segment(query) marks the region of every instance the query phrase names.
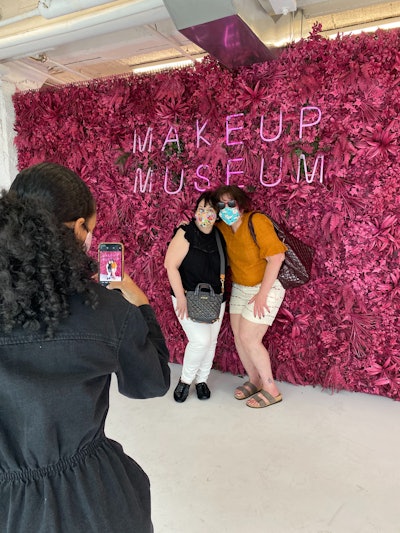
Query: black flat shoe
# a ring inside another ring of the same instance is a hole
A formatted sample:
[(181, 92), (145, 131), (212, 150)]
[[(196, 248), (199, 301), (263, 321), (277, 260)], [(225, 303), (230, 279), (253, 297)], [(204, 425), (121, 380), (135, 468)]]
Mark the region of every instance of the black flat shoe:
[(202, 400), (209, 399), (211, 395), (210, 391), (206, 383), (204, 382), (196, 384), (196, 388), (198, 399)]
[(183, 383), (180, 379), (174, 391), (174, 398), (176, 402), (182, 403), (187, 399), (189, 392), (190, 386), (191, 385)]

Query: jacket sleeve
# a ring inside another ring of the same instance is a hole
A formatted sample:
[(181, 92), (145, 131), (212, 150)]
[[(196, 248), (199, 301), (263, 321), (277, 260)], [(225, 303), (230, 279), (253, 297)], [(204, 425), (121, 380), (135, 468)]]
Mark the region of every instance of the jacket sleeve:
[(127, 397), (141, 399), (162, 396), (168, 391), (170, 384), (169, 352), (166, 346), (165, 340), (153, 310), (150, 305), (144, 305), (137, 307), (130, 305), (122, 328), (118, 350), (118, 364), (117, 377), (119, 391)]

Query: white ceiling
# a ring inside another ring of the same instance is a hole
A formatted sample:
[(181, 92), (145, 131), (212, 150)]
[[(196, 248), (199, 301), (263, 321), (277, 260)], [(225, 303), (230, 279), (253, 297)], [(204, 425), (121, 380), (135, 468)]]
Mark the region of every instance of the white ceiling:
[[(46, 85), (55, 85), (132, 72), (134, 67), (163, 63), (167, 61), (201, 57), (206, 51), (200, 48), (178, 31), (165, 6), (175, 2), (179, 9), (187, 9), (190, 16), (206, 5), (215, 7), (207, 10), (208, 20), (214, 20), (212, 14), (228, 2), (242, 16), (268, 48), (273, 48), (291, 40), (307, 36), (316, 21), (321, 22), (325, 35), (400, 20), (400, 2), (378, 2), (371, 0), (352, 0), (350, 9), (348, 0), (212, 0), (165, 0), (130, 0), (98, 1), (101, 5), (54, 18), (45, 18), (38, 13), (38, 6), (45, 4), (55, 6), (59, 3), (71, 6), (95, 5), (96, 0), (39, 0), (0, 0), (0, 78), (15, 85), (19, 89), (37, 88)], [(285, 15), (276, 15), (284, 6), (289, 6), (289, 13)]]

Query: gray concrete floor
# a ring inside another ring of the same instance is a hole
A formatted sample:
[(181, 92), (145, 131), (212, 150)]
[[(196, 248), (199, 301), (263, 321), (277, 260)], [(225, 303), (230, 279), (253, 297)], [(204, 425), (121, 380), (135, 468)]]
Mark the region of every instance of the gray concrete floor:
[(213, 370), (208, 383), (212, 392), (211, 400), (198, 401), (193, 385), (187, 402), (178, 405), (171, 395), (180, 375), (181, 365), (171, 364), (172, 380), (171, 389), (163, 399), (131, 400), (118, 394), (115, 379), (112, 383), (110, 402), (111, 406), (106, 428), (107, 435), (121, 443), (127, 453), (133, 457), (149, 475), (152, 487), (153, 520), (155, 533), (242, 533), (249, 531), (276, 533), (400, 533), (400, 403), (383, 397), (346, 392), (333, 393), (316, 388), (279, 383), (284, 402), (268, 408), (256, 410), (233, 398), (233, 389), (245, 379)]

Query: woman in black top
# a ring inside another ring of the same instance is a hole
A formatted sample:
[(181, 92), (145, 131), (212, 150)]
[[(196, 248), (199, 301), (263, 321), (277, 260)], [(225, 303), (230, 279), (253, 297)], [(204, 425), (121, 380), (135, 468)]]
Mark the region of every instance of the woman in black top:
[(119, 391), (130, 398), (147, 398), (165, 395), (169, 387), (169, 354), (157, 320), (146, 296), (127, 274), (121, 282), (111, 282), (106, 288), (92, 280), (98, 264), (87, 255), (96, 221), (96, 206), (92, 195), (85, 183), (70, 169), (51, 163), (42, 163), (20, 171), (8, 192), (0, 196), (0, 533), (149, 533), (153, 531), (150, 513), (150, 487), (147, 475), (135, 461), (126, 455), (119, 444), (105, 436), (104, 427), (108, 410), (111, 375), (116, 373)]
[[(209, 192), (205, 192), (198, 198), (196, 205), (195, 216), (189, 224), (182, 224), (177, 230), (169, 245), (164, 263), (171, 286), (172, 300), (177, 317), (188, 339), (185, 351), (181, 377), (174, 392), (174, 397), (177, 402), (184, 402), (188, 395), (191, 382), (196, 381), (197, 395), (199, 399), (210, 399), (210, 391), (207, 385), (207, 381), (214, 358), (217, 340), (225, 308), (225, 301), (222, 305), (219, 319), (211, 324), (195, 322), (188, 317), (187, 304), (185, 292), (195, 290), (198, 283), (207, 283), (212, 286), (216, 294), (221, 294), (222, 290), (220, 277), (221, 271), (221, 262), (215, 235), (218, 231), (214, 224), (218, 215), (213, 204), (213, 195)], [(225, 242), (219, 232), (223, 250), (225, 255)]]

